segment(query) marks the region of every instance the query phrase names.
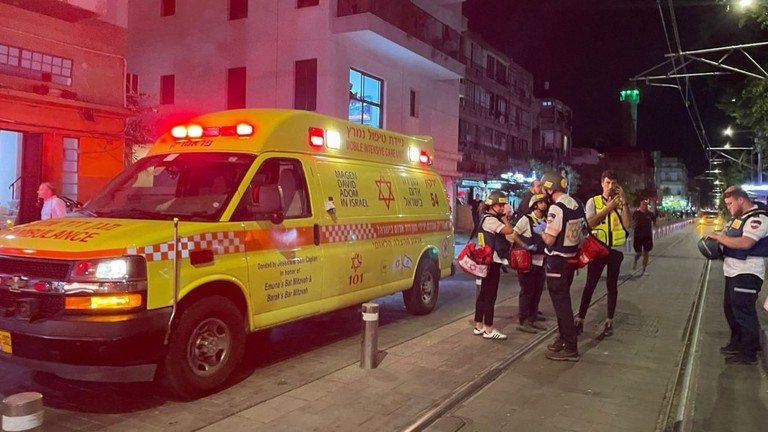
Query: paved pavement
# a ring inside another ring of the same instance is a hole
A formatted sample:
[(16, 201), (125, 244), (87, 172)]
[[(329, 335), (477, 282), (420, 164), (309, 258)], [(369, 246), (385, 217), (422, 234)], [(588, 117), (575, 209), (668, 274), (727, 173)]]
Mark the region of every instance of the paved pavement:
[[(494, 375), (496, 379), (428, 429), (432, 431), (505, 431), (532, 428), (541, 431), (652, 431), (679, 360), (682, 335), (704, 262), (695, 249), (695, 229), (690, 227), (657, 240), (649, 276), (632, 276), (630, 255), (624, 260), (614, 336), (598, 342), (595, 338), (605, 314), (604, 299), (591, 308), (580, 343), (581, 361), (577, 363), (547, 361), (541, 344), (526, 352), (513, 366), (498, 374), (498, 367), (539, 339), (549, 340), (552, 335), (517, 333), (517, 277), (512, 273), (502, 276), (503, 301), (497, 303), (497, 327), (511, 336), (508, 341), (488, 341), (471, 334), (471, 315), (461, 315), (431, 331), (411, 337), (395, 334), (409, 329), (393, 323), (380, 332), (378, 368), (365, 371), (358, 366), (360, 338), (347, 338), (300, 355), (302, 368), (266, 367), (247, 379), (250, 385), (236, 385), (210, 397), (187, 403), (155, 401), (137, 405), (135, 411), (80, 417), (73, 411), (87, 409), (98, 411), (98, 399), (110, 396), (93, 386), (93, 407), (58, 406), (47, 411), (45, 431), (228, 431), (401, 431), (475, 380)], [(724, 367), (716, 349), (728, 337), (718, 304), (722, 290), (722, 272), (716, 264), (712, 271), (704, 323), (706, 328), (701, 346), (701, 370), (707, 379), (698, 388), (697, 401), (706, 413), (722, 412), (738, 403), (734, 395), (741, 393), (739, 383), (745, 383), (752, 401), (747, 407), (761, 419), (765, 417), (766, 395), (763, 366)], [(573, 283), (574, 308), (578, 303), (586, 272), (582, 270)], [(545, 293), (540, 307), (553, 327), (551, 302)], [(713, 423), (706, 417), (698, 421), (696, 430), (719, 432), (731, 429), (707, 428)], [(757, 421), (732, 430), (750, 431)], [(347, 318), (354, 320), (359, 312), (349, 311)], [(605, 292), (602, 282), (594, 296)], [(467, 241), (461, 235), (456, 243)], [(466, 289), (475, 290), (470, 281)]]

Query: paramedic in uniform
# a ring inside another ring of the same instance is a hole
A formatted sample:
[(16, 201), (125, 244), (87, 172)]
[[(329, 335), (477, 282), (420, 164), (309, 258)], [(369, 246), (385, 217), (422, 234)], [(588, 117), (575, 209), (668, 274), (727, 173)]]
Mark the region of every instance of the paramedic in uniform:
[(757, 364), (757, 352), (760, 348), (760, 326), (757, 316), (755, 304), (763, 281), (765, 269), (764, 257), (768, 255), (768, 217), (765, 212), (752, 203), (745, 191), (732, 185), (724, 193), (724, 201), (733, 218), (724, 234), (720, 232), (709, 232), (706, 236), (717, 240), (723, 247), (723, 272), (725, 276), (724, 311), (726, 319), (731, 331), (730, 342), (720, 350), (726, 356), (726, 364)]
[(492, 262), (489, 267), (487, 276), (481, 279), (480, 289), (476, 300), (473, 333), (477, 335), (482, 335), (484, 339), (503, 340), (507, 339), (507, 335), (500, 332), (493, 327), (495, 302), (496, 302), (502, 264), (507, 264), (511, 249), (511, 243), (505, 236), (514, 232), (504, 212), (507, 201), (506, 197), (501, 191), (493, 190), (481, 205), (480, 210), (483, 214), (481, 218), (478, 233), (478, 241), (480, 246), (489, 246), (493, 252)]
[(547, 246), (545, 252), (547, 256), (545, 262), (546, 282), (557, 317), (559, 336), (548, 348), (546, 356), (550, 360), (578, 361), (580, 357), (577, 347), (577, 336), (573, 318), (570, 289), (576, 267), (575, 259), (583, 239), (583, 227), (584, 211), (579, 203), (566, 193), (567, 180), (558, 173), (550, 172), (544, 174), (541, 179), (542, 187), (551, 202), (548, 212), (546, 229), (541, 236)]
[(545, 282), (544, 262), (545, 258), (544, 250), (545, 246), (541, 234), (546, 227), (546, 218), (547, 206), (546, 196), (542, 193), (531, 195), (526, 212), (522, 214), (514, 228), (514, 232), (511, 236), (515, 243), (530, 251), (532, 255), (530, 272), (518, 273), (518, 279), (521, 287), (519, 295), (519, 321), (518, 330), (529, 333), (536, 333), (540, 330), (548, 329), (537, 322), (538, 308)]
[(607, 265), (606, 285), (607, 289), (607, 315), (601, 337), (613, 335), (613, 322), (618, 296), (618, 280), (621, 266), (624, 256), (621, 250), (624, 246), (627, 232), (625, 228), (631, 223), (630, 213), (622, 187), (618, 185), (616, 173), (607, 169), (601, 175), (602, 194), (594, 196), (587, 201), (585, 208), (586, 217), (592, 234), (605, 244), (610, 247), (610, 252), (607, 257), (596, 259), (587, 265), (587, 276), (575, 325), (578, 335), (583, 331), (583, 323), (594, 292), (604, 269)]

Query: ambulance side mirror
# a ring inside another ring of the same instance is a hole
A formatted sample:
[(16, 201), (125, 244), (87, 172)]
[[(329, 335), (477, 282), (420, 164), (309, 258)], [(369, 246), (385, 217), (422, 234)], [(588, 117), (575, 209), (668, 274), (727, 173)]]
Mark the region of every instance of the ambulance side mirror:
[(281, 192), (278, 185), (270, 184), (258, 186), (253, 188), (250, 197), (249, 209), (257, 219), (267, 219), (276, 224), (282, 223), (284, 219), (284, 215), (281, 203), (282, 203)]

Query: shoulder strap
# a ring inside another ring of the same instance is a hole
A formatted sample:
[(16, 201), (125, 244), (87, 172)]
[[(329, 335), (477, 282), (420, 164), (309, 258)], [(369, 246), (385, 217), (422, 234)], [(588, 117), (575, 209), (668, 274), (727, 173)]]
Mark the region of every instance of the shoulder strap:
[(764, 215), (768, 215), (768, 213), (765, 209), (761, 209), (759, 207), (755, 209), (748, 212), (743, 215), (740, 219), (745, 220), (751, 217), (756, 216)]

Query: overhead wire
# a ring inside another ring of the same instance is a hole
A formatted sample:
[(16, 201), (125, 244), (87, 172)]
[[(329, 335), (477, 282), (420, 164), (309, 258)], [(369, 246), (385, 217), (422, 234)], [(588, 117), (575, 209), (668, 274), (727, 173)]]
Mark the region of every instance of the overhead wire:
[[(708, 160), (710, 160), (710, 145), (706, 133), (691, 85), (689, 76), (684, 78), (683, 84), (680, 77), (676, 75), (677, 86), (689, 117), (693, 126), (700, 144)], [(683, 52), (673, 1), (674, 0), (668, 0), (668, 5), (672, 30), (676, 47), (673, 48), (666, 20), (662, 6), (661, 0), (657, 0), (657, 4), (667, 45), (669, 52), (678, 54)], [(677, 61), (675, 56), (672, 56), (670, 60), (673, 66), (673, 70), (677, 70)], [(681, 70), (685, 71), (686, 67), (683, 63)]]

